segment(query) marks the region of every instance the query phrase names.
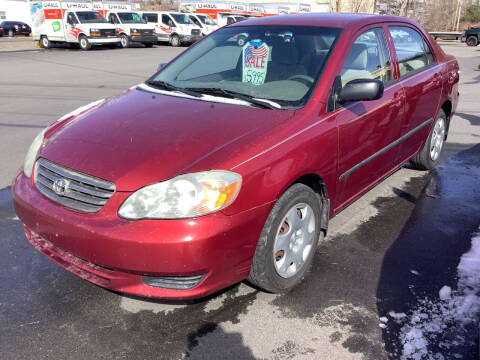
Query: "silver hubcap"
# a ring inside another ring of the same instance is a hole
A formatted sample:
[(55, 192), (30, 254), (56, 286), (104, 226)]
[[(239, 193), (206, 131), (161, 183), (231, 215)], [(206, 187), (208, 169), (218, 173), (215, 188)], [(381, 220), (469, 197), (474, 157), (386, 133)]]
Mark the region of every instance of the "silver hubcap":
[(48, 46), (48, 40), (45, 38), (43, 38), (43, 46), (46, 47)]
[(277, 273), (284, 278), (288, 278), (294, 276), (304, 265), (312, 249), (315, 233), (315, 215), (312, 208), (307, 204), (301, 203), (293, 206), (287, 213), (280, 225), (275, 239), (273, 251), (274, 262)]
[(82, 47), (82, 48), (86, 48), (87, 44), (86, 40), (85, 39), (81, 39), (80, 43)]
[(434, 127), (431, 139), (430, 148), (430, 156), (433, 161), (437, 160), (440, 154), (441, 150), (443, 146), (445, 135), (445, 122), (443, 118), (440, 118), (436, 123)]
[(121, 39), (121, 43), (123, 47), (126, 47), (127, 43), (127, 40), (125, 36), (124, 35)]

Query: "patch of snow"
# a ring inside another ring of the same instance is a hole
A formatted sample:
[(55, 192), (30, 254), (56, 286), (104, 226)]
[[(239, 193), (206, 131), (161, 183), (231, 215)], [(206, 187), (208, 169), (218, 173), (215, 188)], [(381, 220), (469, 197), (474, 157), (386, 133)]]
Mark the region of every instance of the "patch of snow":
[(387, 314), (391, 317), (396, 320), (398, 320), (402, 319), (406, 317), (406, 314), (404, 313), (397, 313), (393, 311), (391, 311)]
[(418, 276), (419, 274), (419, 272), (415, 270), (410, 270), (411, 273)]
[[(449, 349), (452, 357), (462, 356), (454, 351), (454, 347), (463, 345), (468, 331), (466, 326), (476, 322), (480, 316), (480, 234), (475, 234), (472, 240), (471, 249), (462, 255), (457, 270), (458, 281), (457, 289), (452, 291), (451, 287), (443, 286), (439, 291), (440, 300), (419, 299), (417, 308), (406, 318), (390, 310), (389, 315), (398, 322), (403, 323), (400, 335), (400, 340), (403, 347), (400, 360), (419, 359), (425, 359), (444, 360), (445, 358), (442, 354), (433, 352), (428, 346), (434, 342), (442, 349)], [(451, 333), (453, 328), (457, 336), (452, 339)]]
[(379, 326), (380, 327), (384, 329), (388, 326), (387, 325), (383, 323), (380, 323)]
[(386, 317), (381, 317), (379, 320), (384, 323), (387, 323), (388, 322), (388, 318)]
[(448, 286), (443, 286), (440, 290), (439, 292), (439, 296), (441, 300), (449, 300), (451, 297), (451, 293), (452, 291), (450, 287)]

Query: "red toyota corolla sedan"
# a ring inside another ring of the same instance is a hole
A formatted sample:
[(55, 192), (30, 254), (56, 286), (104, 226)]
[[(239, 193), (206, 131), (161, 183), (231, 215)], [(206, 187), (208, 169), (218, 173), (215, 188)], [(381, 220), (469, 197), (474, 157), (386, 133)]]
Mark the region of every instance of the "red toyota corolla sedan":
[(200, 298), (244, 279), (270, 292), (285, 292), (300, 282), (313, 258), (318, 243), (326, 235), (329, 218), (409, 160), (418, 169), (432, 169), (438, 161), (458, 99), (459, 67), (454, 57), (446, 55), (419, 25), (403, 17), (325, 14), (308, 14), (260, 18), (226, 26), (189, 48), (147, 81), (117, 96), (82, 107), (58, 120), (39, 134), (30, 147), (23, 167), (12, 184), (16, 212), (25, 225), (26, 236), (36, 249), (66, 269), (98, 285), (125, 293), (164, 298)]

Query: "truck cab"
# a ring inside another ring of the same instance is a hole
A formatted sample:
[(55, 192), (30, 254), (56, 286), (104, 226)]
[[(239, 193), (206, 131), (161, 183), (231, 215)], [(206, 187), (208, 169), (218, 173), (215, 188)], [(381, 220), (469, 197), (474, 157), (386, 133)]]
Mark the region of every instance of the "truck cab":
[(182, 44), (190, 44), (198, 40), (202, 37), (202, 33), (201, 28), (194, 23), (187, 14), (176, 12), (143, 12), (142, 16), (147, 23), (155, 25), (158, 42), (168, 42), (173, 46), (179, 46)]
[(480, 27), (471, 27), (468, 29), (463, 31), (461, 41), (466, 43), (469, 46), (477, 46), (480, 42)]
[(110, 23), (115, 25), (120, 38), (121, 47), (126, 48), (130, 47), (131, 43), (141, 43), (148, 47), (152, 47), (157, 41), (155, 29), (152, 24), (147, 24), (139, 13), (130, 11), (109, 11), (107, 14), (107, 19)]
[(218, 29), (220, 27), (219, 26), (215, 20), (208, 15), (204, 14), (199, 14), (195, 13), (193, 14), (187, 14), (190, 18), (197, 26), (201, 28), (201, 32), (203, 36), (205, 36)]

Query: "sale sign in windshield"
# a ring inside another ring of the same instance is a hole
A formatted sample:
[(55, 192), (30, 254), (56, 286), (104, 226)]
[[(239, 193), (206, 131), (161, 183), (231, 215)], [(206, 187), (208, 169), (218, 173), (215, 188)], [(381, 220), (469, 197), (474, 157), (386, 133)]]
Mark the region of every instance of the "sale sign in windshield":
[(248, 42), (243, 48), (243, 68), (242, 81), (245, 82), (257, 85), (260, 85), (264, 83), (266, 75), (269, 55), (270, 50), (266, 43), (260, 40), (254, 40)]

